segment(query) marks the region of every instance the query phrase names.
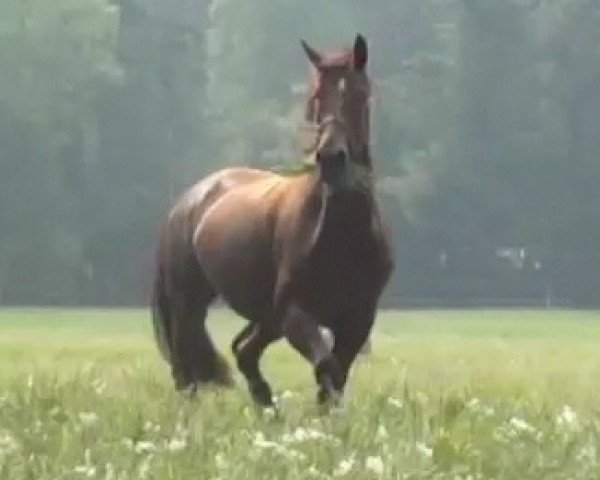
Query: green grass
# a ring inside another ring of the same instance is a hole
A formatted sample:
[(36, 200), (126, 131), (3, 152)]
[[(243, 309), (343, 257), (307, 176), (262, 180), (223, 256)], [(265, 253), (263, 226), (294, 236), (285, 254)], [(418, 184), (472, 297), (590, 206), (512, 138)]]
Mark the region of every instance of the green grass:
[[(324, 413), (314, 405), (316, 390), (309, 365), (282, 341), (270, 348), (264, 357), (263, 370), (281, 399), (278, 417), (252, 407), (245, 385), (238, 375), (238, 387), (231, 390), (203, 390), (194, 400), (174, 393), (168, 369), (156, 351), (146, 311), (116, 311), (7, 310), (0, 312), (0, 478), (12, 479), (280, 479), (357, 478), (424, 479), (600, 479), (600, 313), (560, 311), (383, 312), (378, 319), (372, 356), (356, 364), (342, 409)], [(228, 343), (243, 323), (225, 311), (212, 311), (209, 326), (222, 351), (229, 352)]]

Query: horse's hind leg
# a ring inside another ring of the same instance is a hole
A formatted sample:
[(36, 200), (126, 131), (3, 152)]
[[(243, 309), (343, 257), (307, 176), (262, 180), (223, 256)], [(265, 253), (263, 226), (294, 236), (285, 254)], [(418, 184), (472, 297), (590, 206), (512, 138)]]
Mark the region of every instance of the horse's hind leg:
[(246, 379), (249, 387), (250, 392), (254, 401), (260, 405), (269, 406), (273, 404), (271, 388), (262, 375), (259, 366), (259, 360), (263, 352), (268, 345), (277, 339), (280, 336), (272, 330), (258, 323), (250, 324), (237, 336), (233, 346), (234, 353), (236, 357), (238, 367)]
[(202, 383), (213, 382), (219, 384), (227, 385), (231, 383), (228, 368), (224, 359), (219, 355), (211, 341), (206, 330), (205, 321), (208, 311), (208, 307), (215, 296), (215, 292), (202, 276), (201, 272), (197, 272), (193, 282), (178, 286), (171, 305), (171, 314), (172, 322), (171, 326), (173, 339), (172, 372), (177, 388), (182, 389)]

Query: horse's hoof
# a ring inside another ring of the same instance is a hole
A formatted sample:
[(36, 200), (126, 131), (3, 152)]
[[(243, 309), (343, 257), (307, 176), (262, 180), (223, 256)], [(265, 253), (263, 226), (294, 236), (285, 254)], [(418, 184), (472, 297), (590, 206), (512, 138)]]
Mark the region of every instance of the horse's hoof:
[(342, 400), (342, 392), (333, 388), (330, 381), (326, 381), (324, 385), (322, 385), (318, 392), (317, 397), (317, 401), (319, 405), (329, 406), (336, 407), (340, 405)]
[(258, 382), (250, 385), (250, 392), (254, 402), (263, 407), (274, 407), (273, 396), (271, 390), (269, 386), (266, 382)]
[(196, 395), (198, 388), (198, 384), (193, 381), (183, 381), (179, 379), (175, 379), (175, 387), (176, 391), (185, 398), (192, 398)]

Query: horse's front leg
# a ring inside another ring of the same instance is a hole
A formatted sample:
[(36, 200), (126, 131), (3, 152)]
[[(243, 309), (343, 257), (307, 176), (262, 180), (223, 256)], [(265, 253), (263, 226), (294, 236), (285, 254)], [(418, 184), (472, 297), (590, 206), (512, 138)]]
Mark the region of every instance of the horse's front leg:
[(330, 346), (324, 337), (318, 324), (313, 318), (296, 303), (292, 303), (286, 311), (283, 321), (283, 334), (291, 345), (305, 358), (313, 365), (316, 379), (319, 386), (318, 401), (322, 403), (339, 399), (343, 385), (343, 374), (334, 355), (332, 355)]
[(345, 385), (348, 378), (349, 372), (357, 356), (368, 340), (376, 315), (376, 305), (365, 305), (358, 308), (354, 308), (344, 315), (338, 316), (332, 328), (335, 338), (335, 342), (333, 350), (333, 354), (338, 360), (342, 377), (342, 390)]

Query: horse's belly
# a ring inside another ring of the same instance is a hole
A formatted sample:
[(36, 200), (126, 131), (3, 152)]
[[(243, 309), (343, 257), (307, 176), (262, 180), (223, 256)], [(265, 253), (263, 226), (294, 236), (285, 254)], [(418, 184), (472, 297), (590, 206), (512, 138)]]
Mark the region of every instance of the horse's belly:
[(241, 315), (254, 320), (261, 316), (268, 314), (272, 301), (274, 278), (273, 256), (271, 247), (272, 243), (266, 216), (260, 210), (242, 202), (232, 202), (232, 204), (215, 205), (214, 211), (209, 211), (198, 227), (194, 237), (195, 250), (200, 263), (208, 280), (229, 305)]

